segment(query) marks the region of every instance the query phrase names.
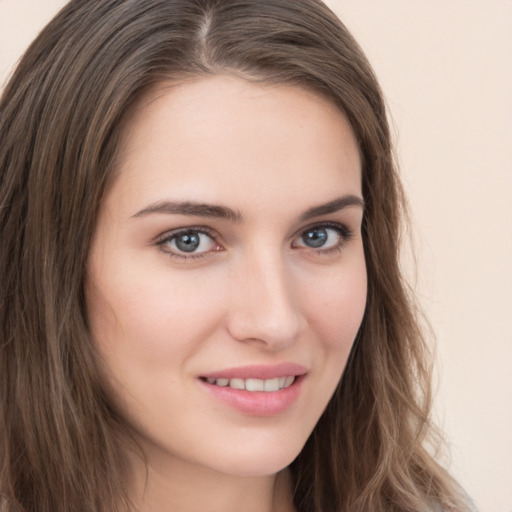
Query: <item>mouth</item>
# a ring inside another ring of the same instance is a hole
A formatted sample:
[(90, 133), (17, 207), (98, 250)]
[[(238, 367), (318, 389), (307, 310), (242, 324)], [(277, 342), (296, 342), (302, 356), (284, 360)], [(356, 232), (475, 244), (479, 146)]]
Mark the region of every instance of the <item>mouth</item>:
[(281, 414), (292, 408), (299, 397), (308, 372), (305, 367), (292, 363), (285, 363), (276, 365), (256, 365), (232, 368), (200, 376), (198, 380), (201, 382), (203, 388), (216, 402), (220, 401), (230, 408), (252, 416), (273, 416)]
[(238, 390), (243, 390), (251, 392), (276, 392), (289, 387), (293, 384), (297, 377), (293, 375), (291, 376), (283, 376), (270, 379), (246, 378), (248, 379), (236, 378), (229, 379), (224, 377), (219, 378), (205, 377), (201, 377), (201, 380), (209, 384), (221, 387), (227, 387)]

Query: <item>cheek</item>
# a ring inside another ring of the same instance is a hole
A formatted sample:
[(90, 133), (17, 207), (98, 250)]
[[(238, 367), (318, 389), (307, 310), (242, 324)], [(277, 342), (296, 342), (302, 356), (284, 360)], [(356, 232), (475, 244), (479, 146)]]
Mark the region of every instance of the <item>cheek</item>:
[(175, 279), (166, 279), (165, 273), (155, 276), (139, 271), (128, 276), (119, 269), (97, 277), (98, 287), (88, 286), (88, 313), (93, 335), (103, 356), (107, 359), (121, 360), (134, 362), (139, 366), (151, 365), (152, 371), (160, 365), (169, 364), (169, 361), (178, 361), (193, 353), (197, 345), (214, 330), (221, 313), (217, 306), (218, 302), (212, 300), (210, 289), (190, 276), (183, 280)]
[(348, 355), (362, 321), (366, 305), (367, 291), (367, 276), (364, 258), (360, 258), (355, 264), (348, 266), (344, 269), (339, 269), (317, 283), (317, 287), (310, 287), (309, 294), (304, 294), (308, 299), (308, 323), (319, 335), (327, 351), (337, 353), (342, 357)]

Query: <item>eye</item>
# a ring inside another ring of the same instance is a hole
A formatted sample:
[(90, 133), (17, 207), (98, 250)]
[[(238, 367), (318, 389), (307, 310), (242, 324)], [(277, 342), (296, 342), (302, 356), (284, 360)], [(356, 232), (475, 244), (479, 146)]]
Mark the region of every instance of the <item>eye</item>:
[(292, 244), (297, 247), (304, 247), (324, 251), (341, 249), (343, 245), (351, 236), (349, 229), (342, 225), (334, 224), (336, 225), (324, 225), (314, 226), (302, 232), (299, 238)]
[(188, 228), (190, 229), (181, 230), (168, 234), (157, 242), (157, 245), (165, 252), (173, 256), (185, 258), (192, 257), (200, 257), (211, 251), (220, 250), (220, 246), (216, 242), (213, 237), (204, 229)]

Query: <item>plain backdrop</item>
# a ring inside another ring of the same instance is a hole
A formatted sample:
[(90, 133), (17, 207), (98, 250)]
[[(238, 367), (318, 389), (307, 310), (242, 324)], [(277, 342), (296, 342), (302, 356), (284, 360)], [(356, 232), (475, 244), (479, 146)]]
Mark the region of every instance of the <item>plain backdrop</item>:
[[(417, 252), (417, 271), (412, 271), (410, 249), (404, 250), (404, 262), (436, 336), (437, 374), (436, 416), (447, 435), (450, 447), (451, 469), (483, 512), (512, 512), (512, 77), (512, 0), (327, 0), (328, 4), (348, 26), (367, 54), (377, 73), (388, 101), (403, 179), (411, 202), (413, 222), (412, 233)], [(0, 0), (0, 89), (26, 47), (44, 25), (65, 2), (61, 0)]]

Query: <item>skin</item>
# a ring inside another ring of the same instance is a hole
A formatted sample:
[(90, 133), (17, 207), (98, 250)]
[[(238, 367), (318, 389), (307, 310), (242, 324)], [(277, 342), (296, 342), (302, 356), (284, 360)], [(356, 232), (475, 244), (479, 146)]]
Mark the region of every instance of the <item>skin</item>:
[[(260, 512), (293, 510), (286, 469), (303, 447), (338, 384), (363, 316), (366, 299), (366, 272), (361, 234), (362, 215), (361, 162), (355, 137), (343, 114), (329, 101), (309, 91), (290, 86), (258, 85), (233, 77), (217, 76), (173, 84), (163, 84), (146, 97), (132, 114), (120, 152), (118, 174), (102, 206), (90, 254), (86, 292), (89, 320), (109, 390), (147, 456), (148, 472), (142, 459), (130, 453), (133, 481), (129, 483), (132, 499), (140, 511)], [(206, 392), (200, 376), (221, 369), (256, 364), (267, 365), (285, 362), (298, 363), (307, 369), (297, 400), (286, 411), (270, 416), (249, 415), (219, 401)], [(233, 209), (236, 219), (153, 210), (164, 201), (207, 203)], [(194, 253), (181, 252), (175, 234), (182, 228), (205, 230)], [(349, 196), (349, 205), (331, 212), (311, 211), (315, 207)], [(326, 238), (322, 247), (311, 247), (303, 233), (317, 234), (319, 228)]]

